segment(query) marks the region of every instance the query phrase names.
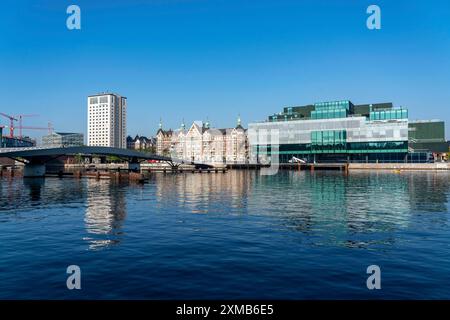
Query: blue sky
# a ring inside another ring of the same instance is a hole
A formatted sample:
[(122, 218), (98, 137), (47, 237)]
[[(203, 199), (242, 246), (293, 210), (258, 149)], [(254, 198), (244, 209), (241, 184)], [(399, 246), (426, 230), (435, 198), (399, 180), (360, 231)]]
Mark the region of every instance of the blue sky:
[[(234, 126), (239, 113), (244, 124), (263, 119), (286, 106), (307, 104), (322, 101), (349, 99), (357, 104), (391, 101), (397, 106), (408, 107), (411, 119), (442, 119), (446, 121), (446, 136), (450, 138), (450, 6), (449, 1), (346, 1), (312, 0), (308, 1), (266, 0), (140, 0), (116, 1), (47, 0), (21, 1), (3, 0), (0, 12), (0, 77), (1, 111), (9, 114), (40, 113), (40, 117), (26, 119), (26, 125), (45, 126), (50, 120), (58, 131), (86, 132), (86, 95), (106, 91), (116, 92), (128, 97), (128, 134), (154, 135), (161, 116), (165, 127), (179, 127), (183, 117), (187, 123), (208, 118), (214, 127)], [(366, 9), (371, 3), (381, 6), (382, 30), (366, 29)], [(66, 27), (66, 7), (75, 3), (81, 7), (81, 30), (70, 31)], [(45, 132), (27, 131), (35, 136)], [(1, 118), (0, 123), (7, 124), (7, 119)]]

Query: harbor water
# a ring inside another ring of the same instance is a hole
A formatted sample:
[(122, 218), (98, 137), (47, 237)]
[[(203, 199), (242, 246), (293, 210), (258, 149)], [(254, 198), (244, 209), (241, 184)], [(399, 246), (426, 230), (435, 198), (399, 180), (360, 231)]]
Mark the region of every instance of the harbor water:
[[(284, 171), (272, 176), (261, 176), (258, 171), (232, 170), (225, 173), (179, 174), (153, 173), (145, 184), (107, 180), (62, 178), (26, 179), (19, 177), (0, 177), (0, 299), (362, 299), (450, 299), (450, 172), (432, 172), (351, 171), (347, 176), (340, 172), (318, 171)], [(368, 290), (366, 283), (369, 265), (378, 265), (381, 271), (381, 290)], [(81, 271), (81, 290), (67, 290), (68, 265), (78, 265)]]

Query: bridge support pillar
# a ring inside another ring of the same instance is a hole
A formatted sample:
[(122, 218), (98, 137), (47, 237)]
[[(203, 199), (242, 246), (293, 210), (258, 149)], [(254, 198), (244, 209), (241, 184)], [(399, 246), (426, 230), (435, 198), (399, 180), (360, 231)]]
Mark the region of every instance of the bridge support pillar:
[(45, 164), (35, 163), (27, 163), (29, 164), (25, 164), (23, 171), (23, 177), (43, 177), (45, 176), (46, 168)]
[(140, 164), (136, 158), (132, 158), (128, 163), (128, 170), (134, 172), (140, 172)]

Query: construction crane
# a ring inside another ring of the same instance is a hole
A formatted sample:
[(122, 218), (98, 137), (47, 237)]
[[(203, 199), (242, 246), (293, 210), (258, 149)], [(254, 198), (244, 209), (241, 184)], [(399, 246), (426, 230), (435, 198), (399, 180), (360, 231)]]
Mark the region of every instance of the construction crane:
[(49, 135), (50, 134), (53, 132), (54, 128), (52, 126), (51, 122), (48, 122), (48, 127), (41, 127), (27, 126), (23, 126), (19, 127), (21, 133), (22, 131), (22, 129), (29, 130), (47, 130)]
[(14, 136), (14, 130), (15, 126), (14, 125), (14, 121), (18, 121), (18, 119), (13, 116), (11, 116), (7, 114), (0, 112), (0, 115), (9, 119), (10, 121), (9, 132), (10, 130), (10, 138), (13, 138)]
[[(9, 136), (10, 138), (14, 138), (14, 132), (17, 127), (19, 130), (19, 139), (23, 139), (23, 130), (47, 130), (50, 135), (54, 130), (52, 126), (51, 122), (48, 122), (48, 127), (23, 126), (23, 118), (26, 117), (31, 117), (40, 116), (37, 114), (21, 114), (12, 116), (1, 112), (0, 111), (0, 115), (9, 119), (10, 123), (9, 128)], [(18, 126), (15, 126), (14, 121), (18, 121), (19, 122)]]
[[(35, 117), (40, 116), (37, 114), (20, 114), (15, 116), (17, 119), (18, 117), (19, 125), (19, 138), (22, 139), (22, 129), (26, 129), (25, 128), (23, 125), (23, 118), (26, 117)], [(30, 128), (27, 129), (31, 129), (31, 126)]]

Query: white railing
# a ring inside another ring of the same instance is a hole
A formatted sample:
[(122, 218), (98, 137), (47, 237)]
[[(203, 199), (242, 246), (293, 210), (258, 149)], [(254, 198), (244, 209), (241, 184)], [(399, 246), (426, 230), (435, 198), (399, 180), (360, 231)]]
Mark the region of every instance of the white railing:
[(13, 148), (0, 148), (0, 154), (3, 153), (9, 152), (22, 151), (39, 150), (46, 149), (50, 149), (47, 147), (17, 147)]

